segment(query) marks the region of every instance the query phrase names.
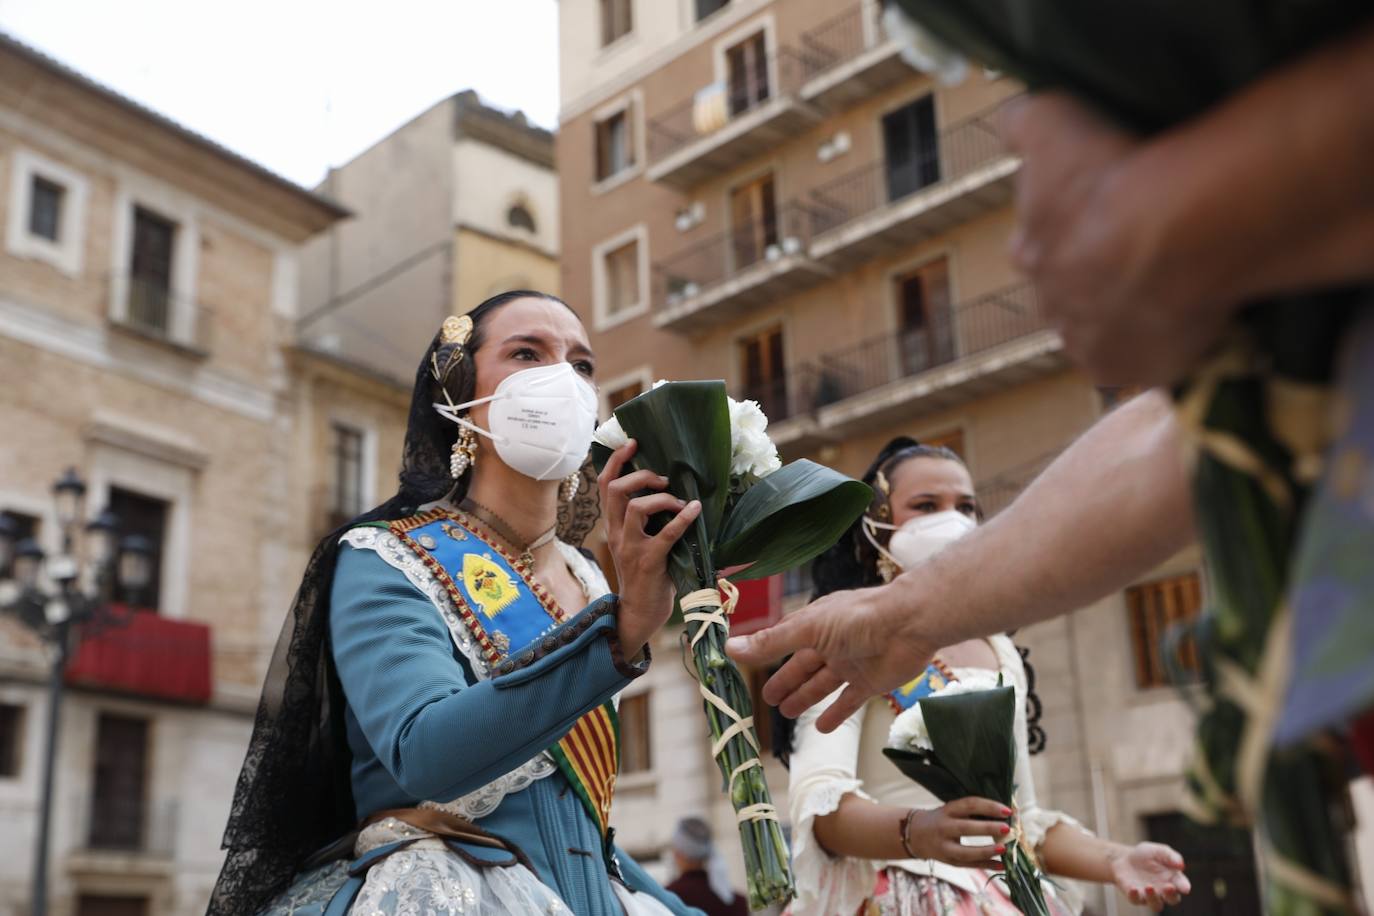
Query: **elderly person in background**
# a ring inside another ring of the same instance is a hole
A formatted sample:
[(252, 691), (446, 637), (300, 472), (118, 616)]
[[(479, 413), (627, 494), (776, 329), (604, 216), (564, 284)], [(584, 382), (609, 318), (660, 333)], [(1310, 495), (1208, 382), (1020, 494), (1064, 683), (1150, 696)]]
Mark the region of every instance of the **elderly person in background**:
[(676, 895), (688, 906), (695, 907), (710, 916), (747, 916), (748, 910), (744, 897), (733, 890), (724, 860), (714, 845), (710, 828), (704, 820), (696, 817), (688, 817), (679, 821), (671, 841), (671, 848), (679, 877), (667, 889)]

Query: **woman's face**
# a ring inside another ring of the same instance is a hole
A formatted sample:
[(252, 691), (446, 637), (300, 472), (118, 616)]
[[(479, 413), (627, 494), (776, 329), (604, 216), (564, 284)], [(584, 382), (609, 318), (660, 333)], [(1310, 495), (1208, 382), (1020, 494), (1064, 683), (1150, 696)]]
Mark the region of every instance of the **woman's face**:
[(914, 517), (948, 511), (958, 511), (976, 520), (978, 514), (977, 503), (971, 478), (966, 468), (958, 462), (943, 458), (923, 456), (905, 460), (888, 474), (892, 524), (899, 527)]
[[(481, 345), (473, 357), (476, 373), (475, 398), (489, 397), (507, 376), (525, 369), (569, 362), (576, 373), (594, 385), (595, 359), (589, 345), (585, 330), (576, 315), (562, 303), (536, 298), (522, 298), (508, 303), (491, 314), (484, 322)], [(488, 430), (489, 403), (472, 407), (470, 419), (480, 427)], [(484, 437), (479, 437), (479, 448), (486, 446)]]

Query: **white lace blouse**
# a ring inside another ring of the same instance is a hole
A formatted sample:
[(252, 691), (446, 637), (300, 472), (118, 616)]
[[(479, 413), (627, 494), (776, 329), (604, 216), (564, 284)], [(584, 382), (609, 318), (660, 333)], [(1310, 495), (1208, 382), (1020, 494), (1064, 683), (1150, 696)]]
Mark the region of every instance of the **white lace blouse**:
[[(930, 860), (874, 860), (832, 856), (821, 847), (813, 834), (815, 818), (835, 811), (848, 793), (886, 805), (932, 809), (942, 805), (938, 799), (899, 771), (881, 752), (895, 716), (885, 697), (873, 699), (828, 736), (817, 731), (815, 721), (838, 693), (798, 718), (790, 767), (790, 813), (793, 826), (793, 858), (797, 895), (790, 911), (797, 916), (853, 914), (873, 891), (878, 870), (893, 866), (915, 874), (932, 876), (969, 892), (981, 891), (981, 880), (973, 871)], [(1015, 688), (1018, 700), (1014, 726), (1018, 751), (1016, 800), (1026, 838), (1037, 848), (1050, 828), (1061, 822), (1083, 829), (1073, 818), (1038, 806), (1029, 761), (1025, 712), (1026, 678), (1022, 659), (1009, 637), (997, 636), (988, 640), (997, 655), (1001, 675)], [(1059, 893), (1060, 900), (1077, 912), (1081, 907), (1077, 893)], [(953, 669), (956, 676), (969, 669)]]

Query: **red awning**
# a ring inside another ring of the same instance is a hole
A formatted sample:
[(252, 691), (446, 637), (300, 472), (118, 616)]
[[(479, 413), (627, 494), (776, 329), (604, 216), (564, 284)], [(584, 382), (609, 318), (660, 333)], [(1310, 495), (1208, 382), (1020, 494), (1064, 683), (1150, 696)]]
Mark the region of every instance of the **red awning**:
[(739, 601), (730, 620), (730, 631), (732, 635), (746, 635), (769, 626), (782, 618), (783, 575), (777, 575), (760, 579), (738, 582)]
[(188, 703), (207, 703), (212, 694), (210, 628), (205, 624), (169, 619), (152, 612), (140, 611), (129, 614), (123, 608), (115, 607), (116, 619), (126, 621), (84, 631), (79, 645), (67, 669), (67, 683), (71, 684)]

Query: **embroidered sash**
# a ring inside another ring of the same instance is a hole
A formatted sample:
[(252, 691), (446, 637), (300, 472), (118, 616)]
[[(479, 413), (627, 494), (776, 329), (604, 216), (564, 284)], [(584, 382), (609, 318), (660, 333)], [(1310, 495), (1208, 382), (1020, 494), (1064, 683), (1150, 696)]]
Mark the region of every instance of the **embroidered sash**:
[(895, 691), (884, 695), (895, 713), (899, 715), (913, 706), (920, 700), (944, 688), (949, 682), (957, 680), (950, 669), (942, 662), (936, 658), (923, 673)]
[[(477, 528), (459, 511), (436, 509), (389, 524), (389, 530), (422, 560), (448, 592), (460, 619), (475, 639), (491, 669), (530, 647), (567, 619), (565, 613), (524, 562), (512, 557), (501, 545), (484, 540)], [(613, 702), (608, 702), (582, 716), (550, 752), (602, 834), (607, 837), (610, 810), (619, 764), (619, 721)]]

